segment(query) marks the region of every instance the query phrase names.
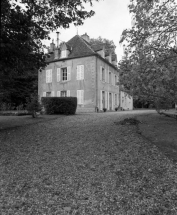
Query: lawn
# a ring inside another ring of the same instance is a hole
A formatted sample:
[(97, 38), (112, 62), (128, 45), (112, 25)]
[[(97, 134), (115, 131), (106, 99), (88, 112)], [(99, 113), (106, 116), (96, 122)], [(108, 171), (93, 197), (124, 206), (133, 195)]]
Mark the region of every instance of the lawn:
[[(53, 119), (38, 119), (39, 121), (31, 121), (31, 118), (20, 118), (23, 126), (19, 126), (21, 121), (18, 121), (18, 127), (11, 126), (9, 129), (4, 121), (4, 128), (0, 132), (0, 206), (2, 215), (10, 214), (15, 215), (49, 214), (54, 215), (160, 215), (164, 214), (177, 215), (177, 166), (175, 161), (171, 156), (167, 156), (163, 150), (149, 136), (144, 136), (145, 131), (151, 127), (151, 123), (159, 123), (157, 127), (159, 128), (163, 122), (172, 127), (176, 125), (174, 120), (165, 118), (156, 114), (144, 115), (140, 116), (116, 112), (118, 113), (80, 114), (73, 116), (53, 116)], [(120, 121), (127, 117), (135, 117), (143, 122), (138, 125), (121, 125)]]

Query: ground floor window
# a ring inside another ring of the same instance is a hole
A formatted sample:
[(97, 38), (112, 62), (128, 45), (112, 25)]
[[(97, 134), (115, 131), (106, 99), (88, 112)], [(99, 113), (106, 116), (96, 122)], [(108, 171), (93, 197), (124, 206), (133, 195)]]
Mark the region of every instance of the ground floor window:
[(46, 92), (46, 97), (51, 97), (51, 92)]
[(119, 105), (118, 104), (117, 99), (117, 94), (115, 94), (115, 106)]
[(67, 91), (61, 91), (61, 97), (67, 97)]

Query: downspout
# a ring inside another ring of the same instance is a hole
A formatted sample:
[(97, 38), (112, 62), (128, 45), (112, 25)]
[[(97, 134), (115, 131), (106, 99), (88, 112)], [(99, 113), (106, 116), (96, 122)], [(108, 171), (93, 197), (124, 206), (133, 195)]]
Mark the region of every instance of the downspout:
[(97, 66), (97, 56), (95, 56), (96, 58), (96, 63), (95, 67), (96, 75), (96, 103), (95, 112), (98, 112), (98, 79)]

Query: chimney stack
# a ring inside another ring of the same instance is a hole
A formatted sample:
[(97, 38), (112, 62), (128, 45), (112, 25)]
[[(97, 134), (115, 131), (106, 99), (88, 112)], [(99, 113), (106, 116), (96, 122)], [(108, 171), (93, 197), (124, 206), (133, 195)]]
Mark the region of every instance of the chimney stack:
[(59, 36), (60, 32), (56, 32), (57, 34), (57, 48), (59, 48)]
[(53, 39), (51, 44), (50, 42), (50, 53), (53, 52), (54, 52), (55, 46), (54, 41)]
[(90, 42), (90, 37), (86, 34), (88, 33), (86, 33), (81, 36), (85, 41), (87, 41), (89, 44)]

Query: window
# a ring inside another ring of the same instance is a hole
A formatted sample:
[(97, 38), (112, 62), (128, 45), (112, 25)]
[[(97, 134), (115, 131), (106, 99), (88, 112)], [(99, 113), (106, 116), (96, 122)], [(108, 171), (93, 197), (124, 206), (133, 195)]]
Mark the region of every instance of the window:
[(46, 70), (46, 83), (52, 83), (52, 69), (48, 69), (50, 70)]
[(71, 80), (71, 67), (66, 67), (64, 68), (57, 68), (57, 82), (61, 81), (60, 80), (60, 78), (62, 82)]
[(61, 97), (59, 96), (64, 97), (70, 97), (70, 90), (66, 90), (68, 91), (57, 91), (57, 97)]
[(112, 75), (111, 77), (111, 72), (109, 72), (109, 81), (110, 85), (112, 81), (111, 82), (112, 78), (111, 80)]
[(61, 53), (61, 58), (66, 58), (67, 56), (67, 50), (62, 50)]
[(77, 78), (75, 79), (79, 80), (83, 80), (84, 78), (84, 65), (78, 65), (77, 68)]
[(100, 80), (104, 82), (105, 82), (105, 70), (101, 65), (100, 67)]
[(115, 94), (115, 106), (117, 106), (117, 94)]
[(117, 76), (115, 74), (115, 86), (117, 86)]
[(61, 69), (62, 81), (67, 81), (67, 68), (63, 68)]
[(57, 91), (57, 97), (61, 97), (61, 92), (59, 91)]
[(61, 91), (61, 97), (67, 97), (67, 91)]
[(46, 97), (51, 97), (51, 92), (46, 92)]
[(78, 104), (84, 104), (84, 90), (77, 90), (77, 98)]
[(112, 77), (112, 84), (114, 87), (115, 83), (115, 77), (113, 72)]
[(105, 82), (105, 70), (101, 65), (100, 67), (100, 80), (104, 82)]

